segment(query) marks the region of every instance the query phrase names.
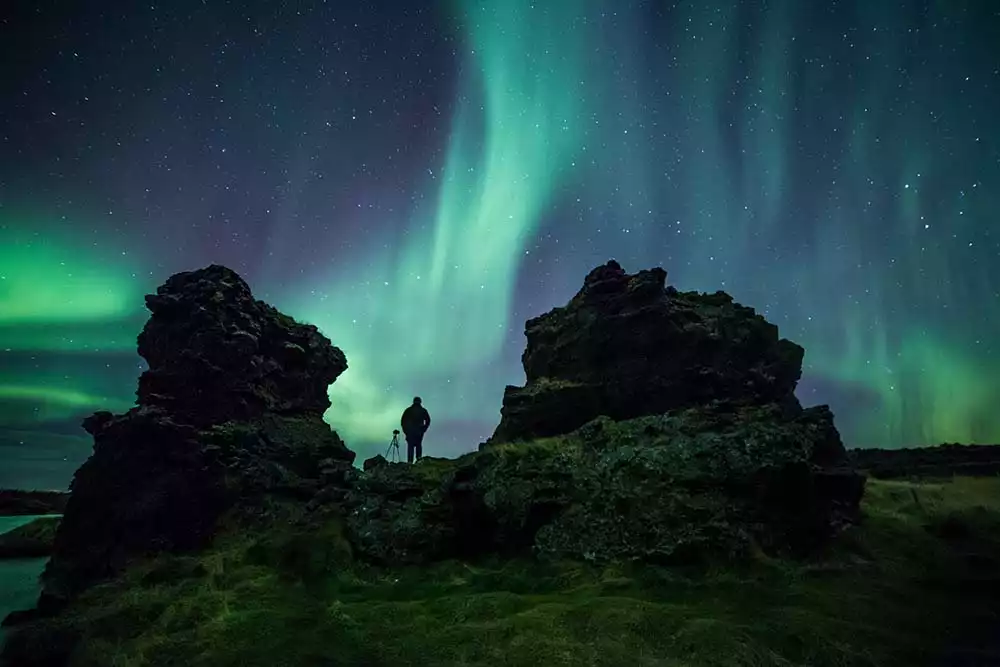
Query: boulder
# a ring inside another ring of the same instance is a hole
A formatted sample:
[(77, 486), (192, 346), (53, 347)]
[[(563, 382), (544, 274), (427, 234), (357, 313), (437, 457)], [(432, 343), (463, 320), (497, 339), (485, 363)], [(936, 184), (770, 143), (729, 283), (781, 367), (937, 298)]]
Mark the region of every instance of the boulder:
[(138, 338), (138, 351), (150, 364), (139, 380), (137, 407), (119, 416), (100, 411), (84, 421), (84, 428), (94, 436), (94, 452), (75, 473), (68, 502), (54, 542), (53, 554), (43, 576), (42, 609), (59, 606), (91, 584), (119, 572), (132, 559), (161, 552), (183, 552), (201, 549), (215, 537), (220, 517), (231, 509), (250, 515), (266, 512), (268, 494), (304, 500), (314, 497), (324, 479), (353, 466), (354, 454), (321, 418), (330, 404), (326, 388), (348, 367), (343, 353), (313, 326), (301, 324), (254, 298), (244, 280), (230, 269), (217, 265), (175, 275), (145, 300), (152, 315)]
[(613, 260), (587, 274), (582, 288), (568, 303), (526, 323), (527, 344), (522, 360), (527, 382), (524, 387), (506, 387), (500, 422), (489, 443), (545, 437), (569, 432), (602, 415), (618, 420), (655, 414), (714, 401), (726, 401), (739, 405), (775, 403), (798, 405), (793, 393), (801, 372), (803, 348), (778, 336), (778, 329), (750, 308), (737, 304), (727, 293), (704, 294), (665, 287), (666, 272), (659, 267), (629, 275)]

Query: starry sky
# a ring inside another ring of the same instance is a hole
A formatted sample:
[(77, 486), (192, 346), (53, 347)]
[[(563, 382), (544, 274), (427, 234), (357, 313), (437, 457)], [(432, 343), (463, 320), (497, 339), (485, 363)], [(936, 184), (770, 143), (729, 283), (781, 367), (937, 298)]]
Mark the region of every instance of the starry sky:
[(682, 0), (223, 1), (179, 0), (117, 4), (11, 0), (0, 18), (0, 486), (64, 487), (91, 447), (79, 419), (97, 409), (128, 410), (142, 365), (134, 341), (146, 317), (142, 297), (173, 273), (220, 262), (242, 273), (258, 296), (293, 316), (316, 324), (346, 353), (351, 368), (332, 386), (328, 420), (363, 458), (383, 450), (403, 408), (419, 393), (435, 419), (424, 452), (449, 456), (474, 448), (497, 424), (504, 384), (522, 384), (523, 321), (569, 300), (589, 269), (614, 257), (629, 271), (662, 265), (678, 289), (727, 290), (806, 348), (801, 401), (830, 404), (848, 446), (885, 446), (1000, 441), (1000, 226), (1000, 4), (987, 0)]

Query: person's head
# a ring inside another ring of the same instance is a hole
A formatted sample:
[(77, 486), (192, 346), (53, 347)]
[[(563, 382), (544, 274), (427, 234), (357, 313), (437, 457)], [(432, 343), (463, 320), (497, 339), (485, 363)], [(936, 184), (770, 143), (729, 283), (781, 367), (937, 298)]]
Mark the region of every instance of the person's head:
[(420, 397), (418, 396), (413, 398), (413, 404), (416, 405), (421, 405), (422, 401)]

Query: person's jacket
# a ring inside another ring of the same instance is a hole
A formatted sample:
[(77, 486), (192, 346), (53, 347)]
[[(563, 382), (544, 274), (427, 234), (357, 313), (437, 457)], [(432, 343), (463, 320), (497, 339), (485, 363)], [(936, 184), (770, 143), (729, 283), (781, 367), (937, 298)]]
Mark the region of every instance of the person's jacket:
[(401, 419), (401, 426), (404, 433), (422, 433), (426, 431), (430, 424), (431, 420), (428, 411), (421, 405), (414, 405), (409, 406), (403, 413)]

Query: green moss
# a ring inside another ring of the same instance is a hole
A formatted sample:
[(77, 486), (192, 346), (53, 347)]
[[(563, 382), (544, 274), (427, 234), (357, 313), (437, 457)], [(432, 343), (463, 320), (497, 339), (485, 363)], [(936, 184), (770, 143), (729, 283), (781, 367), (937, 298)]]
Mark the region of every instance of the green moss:
[[(132, 567), (123, 579), (89, 590), (58, 623), (83, 634), (70, 664), (133, 667), (148, 665), (441, 665), (490, 666), (749, 665), (870, 666), (926, 663), (966, 633), (986, 632), (999, 620), (994, 603), (1000, 567), (989, 555), (1000, 553), (1000, 479), (957, 480), (935, 484), (871, 482), (865, 503), (866, 523), (844, 534), (828, 552), (806, 563), (759, 557), (741, 566), (666, 567), (502, 560), (380, 569), (351, 562), (337, 516), (279, 522), (263, 533), (233, 534), (199, 557), (164, 557)], [(446, 471), (443, 462), (422, 462), (427, 477)], [(30, 625), (17, 641), (31, 643)]]

